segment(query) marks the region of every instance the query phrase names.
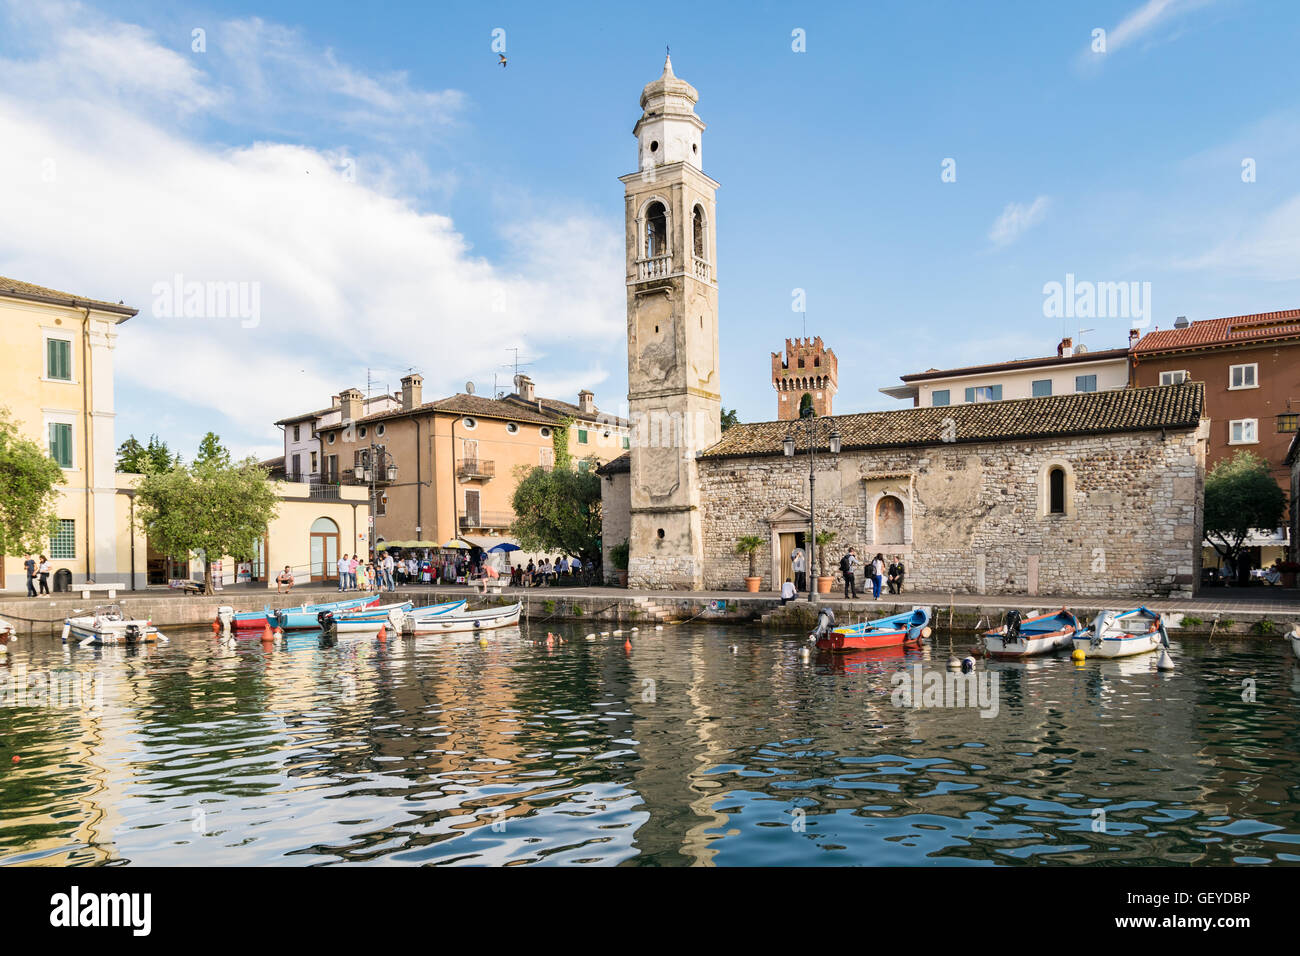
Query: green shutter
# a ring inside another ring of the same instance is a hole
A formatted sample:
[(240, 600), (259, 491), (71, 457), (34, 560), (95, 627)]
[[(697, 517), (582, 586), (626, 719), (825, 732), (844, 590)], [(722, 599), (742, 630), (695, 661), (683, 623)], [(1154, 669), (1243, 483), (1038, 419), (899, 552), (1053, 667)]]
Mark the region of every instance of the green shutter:
[(974, 387), (967, 387), (965, 390), (965, 403), (973, 403), (975, 400), (975, 391)]
[(991, 400), (996, 401), (1002, 401), (1002, 385), (998, 384), (990, 387), (990, 392)]
[(584, 444), (588, 442), (588, 434), (587, 430), (583, 429), (578, 429), (578, 442)]
[(50, 423), (49, 428), (49, 454), (62, 468), (72, 468), (72, 425), (60, 423)]
[(70, 381), (71, 377), (70, 344), (67, 340), (51, 338), (47, 340), (47, 378)]

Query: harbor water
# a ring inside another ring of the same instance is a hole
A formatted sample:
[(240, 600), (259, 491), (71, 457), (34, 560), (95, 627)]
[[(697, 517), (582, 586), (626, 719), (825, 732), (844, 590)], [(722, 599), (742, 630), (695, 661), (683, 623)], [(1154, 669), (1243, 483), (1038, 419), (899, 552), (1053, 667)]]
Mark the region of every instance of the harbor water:
[(979, 662), (963, 693), (948, 661), (974, 647), (973, 635), (940, 633), (923, 649), (820, 655), (801, 636), (733, 626), (688, 624), (602, 636), (578, 625), (524, 628), (439, 639), (292, 634), (281, 644), (215, 638), (211, 631), (176, 631), (168, 645), (80, 650), (43, 637), (19, 640), (0, 669), (0, 863), (103, 865), (567, 864), (572, 865), (867, 865), (1294, 864), (1300, 860), (1300, 667), (1285, 641), (1174, 639), (1175, 671), (1157, 672), (1153, 653), (1116, 661), (1072, 661), (1066, 653), (1024, 662)]

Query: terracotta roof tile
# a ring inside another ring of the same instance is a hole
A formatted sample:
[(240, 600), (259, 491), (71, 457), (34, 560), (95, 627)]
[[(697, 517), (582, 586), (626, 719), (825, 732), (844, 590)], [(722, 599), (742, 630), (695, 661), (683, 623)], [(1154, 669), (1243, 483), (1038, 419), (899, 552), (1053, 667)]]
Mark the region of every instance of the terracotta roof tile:
[[(956, 443), (992, 442), (1169, 428), (1194, 428), (1199, 422), (1204, 404), (1203, 383), (1193, 383), (939, 407), (920, 407), (891, 411), (862, 413), (829, 417), (841, 434), (843, 449), (856, 449), (940, 445), (949, 434)], [(780, 421), (734, 425), (726, 431), (720, 441), (701, 454), (706, 458), (780, 455), (784, 438), (794, 423)]]
[(1226, 345), (1255, 340), (1265, 340), (1283, 337), (1300, 337), (1300, 308), (1281, 311), (1195, 321), (1181, 329), (1154, 330), (1142, 337), (1133, 349), (1135, 355), (1157, 352)]
[(1016, 369), (1065, 365), (1122, 358), (1128, 355), (1128, 348), (1120, 348), (1095, 351), (1076, 352), (1069, 356), (1051, 356), (1013, 360), (988, 364), (939, 370), (932, 368), (920, 373), (916, 373), (900, 376), (901, 380), (908, 383), (930, 379)]
[(4, 297), (7, 293), (17, 297), (34, 298), (45, 300), (66, 300), (67, 305), (74, 302), (87, 304), (125, 315), (135, 315), (139, 311), (121, 304), (88, 298), (22, 281), (0, 276), (0, 297)]

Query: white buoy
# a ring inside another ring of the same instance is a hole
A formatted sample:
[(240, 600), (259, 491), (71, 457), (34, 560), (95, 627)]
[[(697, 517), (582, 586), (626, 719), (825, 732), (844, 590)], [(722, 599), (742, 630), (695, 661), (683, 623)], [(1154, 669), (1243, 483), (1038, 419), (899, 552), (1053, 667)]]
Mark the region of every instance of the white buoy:
[(738, 646), (733, 644), (729, 647), (730, 652), (734, 654), (738, 652)]
[(655, 628), (656, 631), (661, 631), (663, 630), (663, 626), (658, 624)]
[(599, 633), (601, 637), (607, 636), (610, 636), (610, 632), (606, 631), (604, 631)]
[(962, 660), (953, 655), (948, 662), (948, 668), (952, 670), (960, 670), (962, 666)]
[(586, 640), (590, 641), (596, 639), (596, 635), (594, 632), (586, 635)]
[(621, 629), (617, 629), (612, 632), (614, 636), (622, 636), (623, 632)]
[(630, 631), (634, 633), (639, 631), (639, 627), (632, 627)]
[(800, 656), (802, 660), (807, 661), (810, 657), (810, 650), (806, 645), (800, 648)]
[(969, 673), (973, 671), (976, 663), (973, 657), (967, 656), (961, 660), (961, 669), (963, 673)]
[(1175, 669), (1175, 664), (1167, 648), (1161, 647), (1157, 663), (1157, 670), (1162, 671), (1171, 671)]

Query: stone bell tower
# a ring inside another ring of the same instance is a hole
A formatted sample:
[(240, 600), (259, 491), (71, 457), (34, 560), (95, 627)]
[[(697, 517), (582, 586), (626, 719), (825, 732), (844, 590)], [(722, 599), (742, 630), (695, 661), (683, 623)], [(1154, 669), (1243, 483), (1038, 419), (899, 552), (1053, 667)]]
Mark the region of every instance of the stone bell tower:
[(718, 184), (701, 171), (703, 122), (694, 114), (697, 90), (673, 75), (671, 61), (666, 58), (662, 75), (644, 88), (639, 102), (643, 112), (633, 131), (638, 141), (639, 171), (620, 177), (625, 186), (626, 264), (629, 407), (635, 434), (631, 449), (631, 522), (628, 581), (630, 587), (700, 589), (703, 583), (703, 557), (699, 490), (695, 455), (721, 438), (715, 225), (715, 194)]

